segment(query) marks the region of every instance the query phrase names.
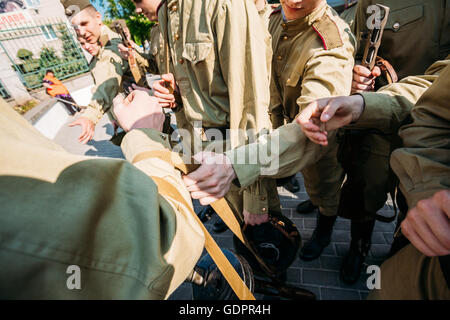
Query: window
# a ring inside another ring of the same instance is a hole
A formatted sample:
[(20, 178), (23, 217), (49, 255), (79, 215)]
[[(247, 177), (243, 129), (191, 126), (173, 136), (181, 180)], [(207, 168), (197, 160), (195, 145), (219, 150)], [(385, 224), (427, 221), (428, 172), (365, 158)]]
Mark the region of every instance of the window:
[(53, 40), (58, 38), (52, 26), (53, 25), (45, 25), (40, 27), (43, 33), (45, 38), (49, 41), (49, 40)]
[(39, 6), (40, 4), (40, 0), (25, 0), (26, 3), (28, 8), (35, 8)]

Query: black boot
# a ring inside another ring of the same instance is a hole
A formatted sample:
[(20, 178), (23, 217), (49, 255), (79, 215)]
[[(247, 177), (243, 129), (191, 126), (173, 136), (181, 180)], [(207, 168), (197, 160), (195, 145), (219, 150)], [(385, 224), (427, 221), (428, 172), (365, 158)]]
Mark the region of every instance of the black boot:
[(300, 185), (295, 176), (295, 175), (291, 177), (287, 183), (283, 185), (284, 187), (284, 188), (293, 193), (296, 193), (300, 191)]
[(349, 251), (347, 255), (344, 259), (341, 268), (341, 277), (344, 282), (348, 284), (356, 283), (360, 277), (365, 259), (369, 251), (371, 244), (371, 237), (375, 222), (375, 220), (362, 222), (351, 221), (351, 232), (352, 238)]
[(318, 258), (321, 254), (324, 248), (328, 246), (330, 242), (334, 223), (337, 217), (338, 216), (327, 216), (323, 215), (319, 213), (319, 214), (316, 228), (313, 233), (311, 239), (305, 244), (301, 250), (299, 255), (302, 260), (309, 261)]
[(298, 213), (302, 214), (311, 213), (315, 211), (315, 210), (319, 207), (315, 206), (309, 199), (300, 203), (299, 203), (296, 209)]

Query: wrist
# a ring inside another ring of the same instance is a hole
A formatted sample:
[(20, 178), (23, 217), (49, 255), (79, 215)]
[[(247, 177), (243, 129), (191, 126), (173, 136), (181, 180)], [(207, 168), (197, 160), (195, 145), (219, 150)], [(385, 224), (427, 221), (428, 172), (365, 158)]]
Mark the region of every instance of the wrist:
[(364, 99), (362, 95), (357, 93), (357, 94), (352, 95), (351, 97), (353, 101), (352, 106), (353, 104), (352, 113), (352, 119), (351, 124), (353, 124), (357, 122), (360, 118), (364, 111), (365, 107), (365, 103)]

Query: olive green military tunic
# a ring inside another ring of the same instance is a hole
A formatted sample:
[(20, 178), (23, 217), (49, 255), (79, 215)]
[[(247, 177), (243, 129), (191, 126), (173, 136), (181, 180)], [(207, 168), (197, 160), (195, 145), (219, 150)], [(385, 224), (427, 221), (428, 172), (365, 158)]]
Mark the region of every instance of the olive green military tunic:
[[(259, 137), (257, 142), (228, 151), (226, 155), (233, 161), (233, 168), (242, 187), (246, 186), (263, 176), (269, 176), (279, 178), (292, 175), (318, 160), (322, 149), (329, 148), (315, 144), (306, 137), (297, 123), (293, 122), (282, 126), (270, 134)], [(387, 134), (396, 133), (401, 124), (406, 121), (411, 109), (420, 97), (433, 83), (450, 62), (450, 56), (448, 59), (434, 63), (427, 71), (425, 75), (408, 77), (397, 83), (389, 85), (381, 89), (376, 93), (363, 93), (365, 108), (359, 120), (349, 127), (357, 129), (375, 128)], [(258, 157), (259, 154), (265, 154), (265, 157)]]
[[(450, 189), (450, 108), (449, 104), (450, 96), (450, 66), (447, 66), (433, 84), (421, 97), (411, 112), (412, 122), (402, 127), (399, 132), (403, 142), (403, 147), (395, 150), (391, 157), (391, 165), (400, 181), (400, 187), (407, 200), (409, 208), (415, 207), (420, 200), (432, 197), (437, 191)], [(377, 299), (450, 299), (450, 289), (443, 273), (448, 272), (449, 257), (426, 257), (410, 244), (384, 263), (381, 267), (381, 290), (373, 290), (368, 298)]]
[[(152, 45), (152, 51), (165, 60), (169, 59), (169, 70), (165, 67), (163, 71), (173, 73), (181, 94), (180, 108), (176, 114), (179, 129), (185, 129), (182, 143), (191, 147), (185, 151), (198, 152), (207, 146), (210, 151), (222, 152), (255, 139), (256, 135), (271, 128), (268, 112), (269, 98), (269, 83), (270, 75), (268, 70), (270, 51), (270, 36), (252, 0), (232, 0), (228, 1), (210, 0), (206, 1), (196, 0), (169, 0), (162, 2), (158, 10), (158, 20), (160, 32), (159, 41)], [(252, 213), (267, 213), (269, 209), (268, 194), (276, 194), (276, 181), (259, 181), (242, 192), (233, 188), (226, 197), (237, 214), (241, 213), (243, 208)], [(229, 129), (229, 137), (224, 137), (211, 144), (203, 133), (210, 128)], [(272, 209), (280, 210), (278, 203)], [(211, 146), (219, 146), (214, 150)]]
[[(352, 28), (359, 39), (358, 50), (356, 59), (361, 60), (365, 45), (364, 37), (368, 31), (366, 23), (368, 17), (367, 6), (377, 3), (390, 7), (389, 17), (383, 35), (378, 55), (387, 60), (392, 64), (400, 79), (409, 76), (424, 74), (425, 70), (435, 61), (445, 58), (450, 52), (450, 39), (448, 35), (450, 30), (450, 9), (448, 1), (388, 1), (374, 1), (360, 0), (357, 5), (356, 14)], [(387, 193), (395, 191), (396, 179), (389, 168), (389, 156), (393, 149), (401, 144), (399, 140), (388, 135), (377, 132), (361, 131), (352, 131), (345, 134), (343, 138), (342, 148), (347, 149), (350, 145), (353, 150), (352, 161), (359, 164), (347, 168), (350, 178), (344, 186), (350, 196), (341, 200), (342, 209), (340, 214), (348, 217), (366, 219), (373, 219), (375, 214), (384, 204), (387, 198)], [(344, 161), (344, 167), (349, 167), (348, 161)], [(361, 200), (357, 205), (354, 199)], [(418, 96), (413, 102), (417, 102)]]
[[(282, 13), (281, 6), (274, 11), (270, 18), (269, 29), (272, 39), (273, 58), (272, 62), (271, 99), (270, 107), (272, 123), (275, 129), (286, 122), (292, 122), (300, 110), (316, 99), (334, 96), (350, 95), (351, 86), (354, 48), (351, 33), (347, 24), (341, 20), (335, 11), (324, 2), (321, 6), (304, 18), (286, 22)], [(336, 142), (333, 137), (330, 146), (323, 149), (317, 162), (302, 171), (306, 189), (313, 203), (318, 206), (324, 215), (336, 215), (339, 198), (339, 192), (343, 177), (343, 172), (336, 158), (337, 146)]]
[(105, 26), (102, 26), (100, 40), (101, 47), (99, 53), (91, 61), (89, 65), (94, 81), (94, 86), (92, 90), (93, 96), (82, 116), (88, 118), (96, 124), (102, 117), (104, 113), (109, 112), (112, 105), (112, 101), (121, 90), (122, 78), (128, 68), (128, 62), (122, 59), (117, 45), (122, 42), (120, 36)]
[[(390, 62), (396, 71), (400, 79), (413, 75), (422, 75), (428, 67), (436, 61), (444, 59), (450, 52), (450, 2), (445, 0), (359, 0), (355, 21), (352, 31), (359, 38), (368, 32), (366, 22), (368, 16), (366, 12), (368, 5), (379, 4), (390, 7), (390, 12), (378, 55)], [(364, 43), (362, 38), (359, 44), (357, 58), (361, 59), (364, 51)]]
[[(157, 176), (170, 183), (180, 191), (184, 200), (190, 203), (190, 197), (181, 179), (180, 173), (165, 161), (153, 158), (137, 162), (134, 166), (124, 160), (95, 158), (70, 154), (61, 147), (43, 136), (2, 100), (0, 104), (0, 129), (2, 136), (0, 143), (0, 255), (0, 299), (165, 299), (186, 279), (202, 252), (204, 243), (203, 231), (182, 202), (158, 195), (158, 187), (149, 176)], [(130, 161), (138, 154), (145, 151), (168, 150), (169, 146), (167, 136), (152, 129), (138, 129), (126, 134), (121, 147), (126, 158)], [(68, 266), (80, 267), (80, 289), (68, 289), (75, 281), (69, 279), (74, 273)]]

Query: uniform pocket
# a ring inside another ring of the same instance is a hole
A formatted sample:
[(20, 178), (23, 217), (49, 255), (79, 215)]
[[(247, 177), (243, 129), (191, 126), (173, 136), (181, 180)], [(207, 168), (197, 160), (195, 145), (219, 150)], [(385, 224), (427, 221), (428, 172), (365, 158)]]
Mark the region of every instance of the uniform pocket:
[(184, 58), (195, 64), (204, 60), (207, 58), (212, 48), (212, 42), (199, 42), (195, 43), (185, 43), (184, 48), (182, 55)]
[(294, 70), (290, 75), (288, 79), (286, 81), (286, 85), (290, 87), (296, 87), (301, 77), (301, 73), (297, 71)]
[(392, 11), (389, 13), (389, 17), (385, 28), (396, 32), (400, 30), (404, 27), (422, 18), (424, 14), (424, 9), (423, 5), (417, 5)]

